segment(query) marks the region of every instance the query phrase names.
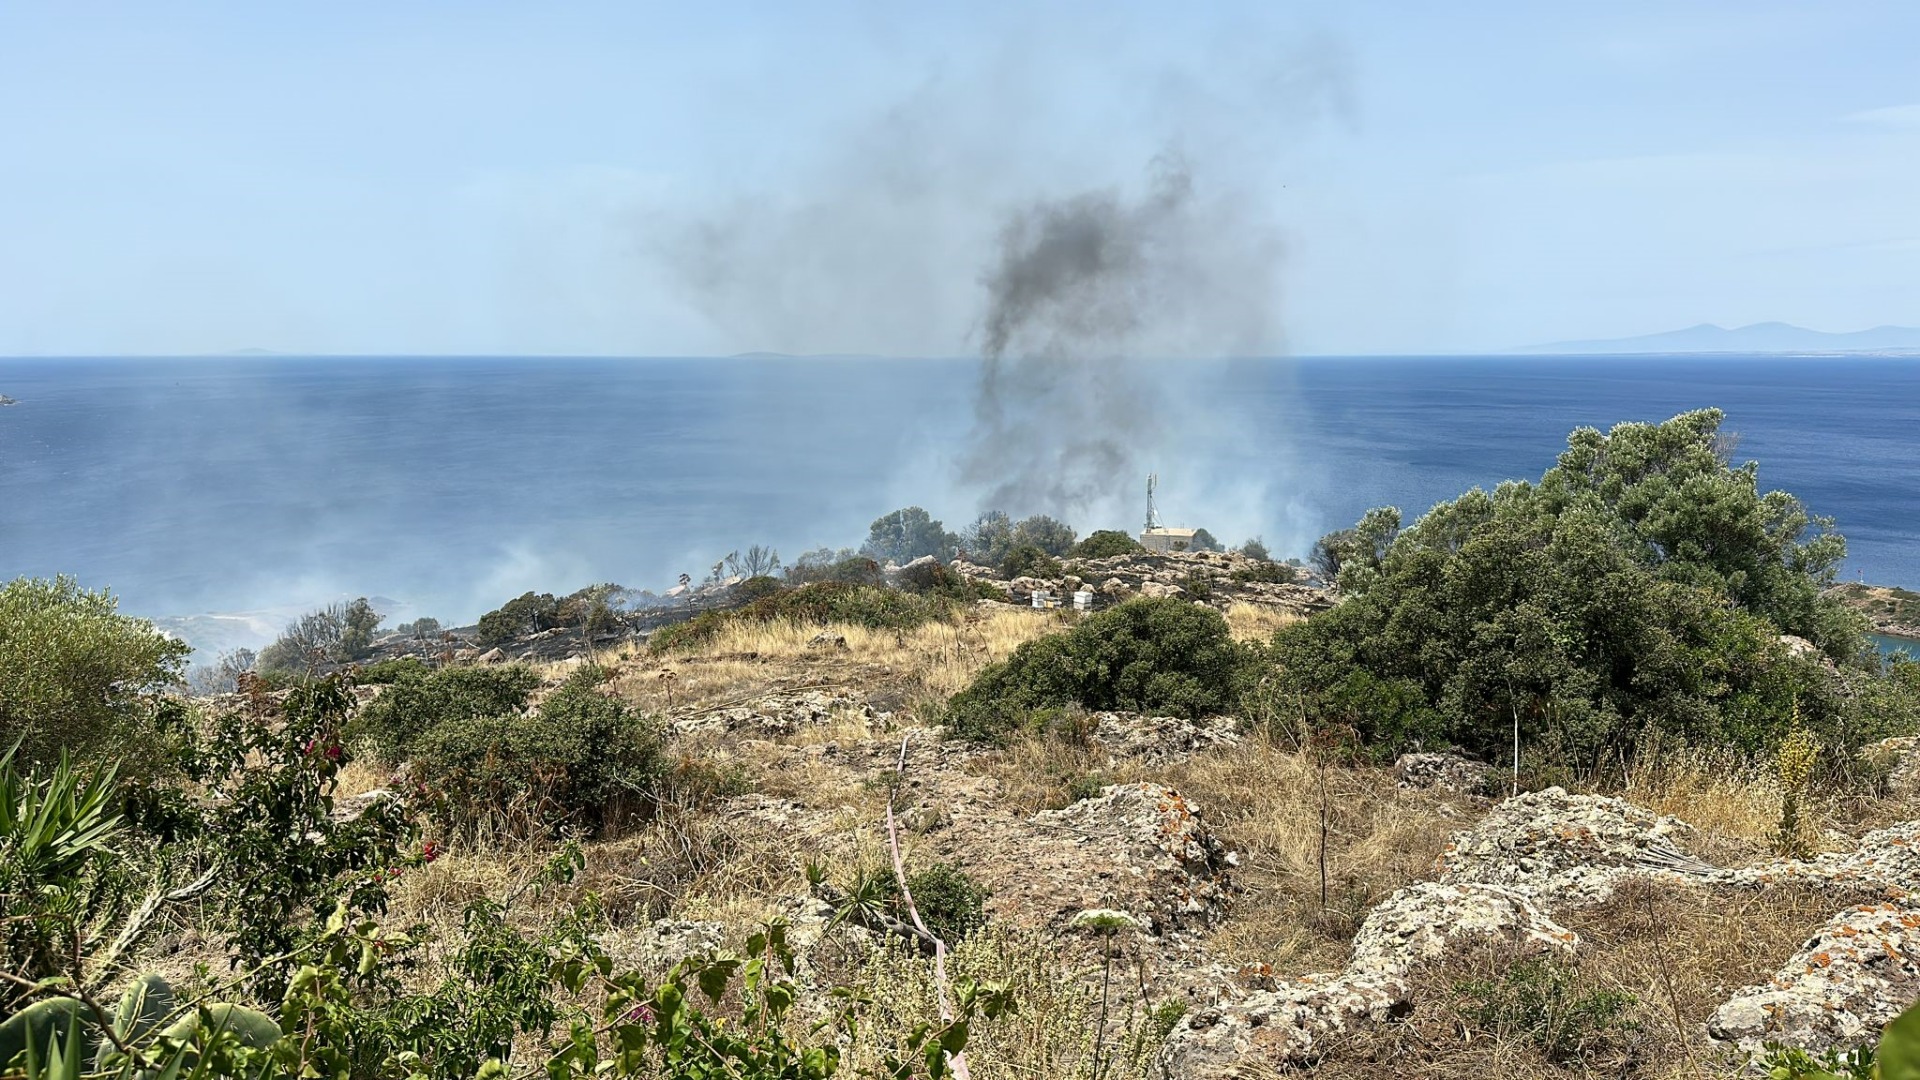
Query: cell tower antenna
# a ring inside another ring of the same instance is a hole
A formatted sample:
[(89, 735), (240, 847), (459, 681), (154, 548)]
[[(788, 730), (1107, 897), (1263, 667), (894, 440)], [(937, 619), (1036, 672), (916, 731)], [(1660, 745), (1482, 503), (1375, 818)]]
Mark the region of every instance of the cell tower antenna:
[(1155, 503), (1155, 491), (1157, 484), (1157, 474), (1149, 474), (1147, 481), (1147, 503), (1146, 530), (1151, 531), (1159, 528), (1160, 524)]

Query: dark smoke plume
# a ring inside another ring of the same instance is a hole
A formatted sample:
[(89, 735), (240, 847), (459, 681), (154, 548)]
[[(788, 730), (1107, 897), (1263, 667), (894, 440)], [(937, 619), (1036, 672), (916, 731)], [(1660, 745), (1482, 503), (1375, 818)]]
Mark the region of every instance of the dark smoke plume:
[(1180, 407), (1166, 392), (1170, 380), (1149, 377), (1140, 364), (1173, 364), (1183, 357), (1226, 355), (1271, 344), (1280, 256), (1277, 234), (1259, 215), (1225, 197), (1202, 201), (1187, 163), (1164, 154), (1151, 164), (1146, 193), (1131, 203), (1116, 191), (1099, 191), (1035, 203), (1013, 214), (1001, 230), (997, 259), (983, 277), (988, 306), (981, 325), (983, 363), (973, 440), (961, 463), (963, 483), (981, 492), (983, 507), (1073, 515), (1131, 492), (1151, 461), (1165, 449)]

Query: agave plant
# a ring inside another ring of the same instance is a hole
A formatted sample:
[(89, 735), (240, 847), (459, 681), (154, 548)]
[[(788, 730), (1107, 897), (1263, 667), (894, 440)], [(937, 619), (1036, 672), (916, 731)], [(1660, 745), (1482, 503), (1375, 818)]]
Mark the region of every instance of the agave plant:
[(34, 980), (57, 972), (58, 957), (72, 955), (89, 920), (104, 906), (98, 902), (111, 887), (104, 870), (123, 821), (114, 804), (116, 768), (110, 767), (91, 773), (76, 768), (64, 754), (49, 776), (41, 780), (22, 775), (15, 765), (15, 747), (0, 757), (0, 908), (22, 917), (0, 921), (0, 959), (9, 971)]
[[(70, 996), (46, 997), (19, 1011), (0, 1024), (0, 1076), (13, 1077), (8, 1068), (21, 1069), (30, 1080), (59, 1080), (78, 1075), (152, 1078), (206, 1074), (209, 1061), (218, 1058), (222, 1075), (229, 1075), (235, 1049), (264, 1051), (281, 1039), (282, 1031), (270, 1017), (253, 1009), (230, 1003), (199, 1005), (178, 1003), (170, 985), (158, 975), (146, 974), (127, 987), (110, 1017), (97, 1014), (92, 1003)], [(242, 1063), (252, 1060), (242, 1053)]]

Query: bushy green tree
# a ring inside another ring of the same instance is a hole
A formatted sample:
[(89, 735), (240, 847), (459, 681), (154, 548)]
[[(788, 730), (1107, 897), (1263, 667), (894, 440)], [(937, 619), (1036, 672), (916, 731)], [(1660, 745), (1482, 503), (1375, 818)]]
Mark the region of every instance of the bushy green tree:
[(1853, 744), (1870, 734), (1831, 677), (1778, 641), (1782, 631), (1814, 640), (1836, 660), (1861, 657), (1859, 623), (1820, 593), (1844, 547), (1839, 537), (1786, 493), (1760, 493), (1754, 465), (1734, 467), (1722, 459), (1717, 410), (1682, 415), (1661, 425), (1622, 424), (1608, 434), (1582, 428), (1539, 484), (1509, 483), (1441, 504), (1396, 537), (1397, 513), (1372, 512), (1339, 549), (1342, 605), (1276, 636), (1284, 680), (1312, 716), (1356, 729), (1385, 748), (1448, 742), (1488, 756), (1505, 753), (1516, 722), (1526, 744), (1564, 764), (1593, 768), (1628, 754), (1644, 734), (1760, 749), (1781, 736), (1797, 703), (1822, 737)]
[(1196, 529), (1191, 541), (1191, 550), (1198, 551), (1216, 552), (1225, 550), (1224, 546), (1207, 530), (1203, 528)]
[(540, 680), (529, 668), (515, 664), (484, 667), (450, 667), (434, 670), (417, 664), (395, 665), (381, 673), (390, 680), (386, 690), (362, 709), (354, 724), (355, 733), (369, 739), (378, 755), (389, 764), (398, 764), (414, 757), (419, 739), (436, 726), (457, 721), (499, 716), (522, 711)]
[(442, 819), (456, 829), (485, 824), (508, 830), (557, 831), (570, 826), (597, 831), (647, 807), (664, 768), (659, 732), (653, 722), (599, 689), (611, 672), (592, 666), (580, 668), (542, 702), (532, 716), (510, 709), (442, 720), (419, 737), (415, 765), (420, 779), (437, 795)]
[(904, 508), (878, 518), (871, 524), (868, 538), (861, 552), (877, 561), (903, 564), (917, 558), (931, 555), (944, 561), (953, 558), (957, 545), (957, 539), (945, 530), (941, 522), (931, 518), (927, 511), (917, 506)]
[(1271, 553), (1260, 537), (1253, 537), (1245, 541), (1238, 549), (1239, 553), (1253, 559), (1271, 561)]
[(983, 513), (961, 535), (961, 544), (969, 561), (982, 565), (996, 565), (1003, 560), (1013, 545), (1013, 521), (1004, 511), (990, 510)]
[(374, 635), (377, 631), (383, 619), (366, 598), (360, 597), (346, 606), (343, 616), (343, 623), (338, 658), (347, 661), (355, 661), (363, 658), (371, 652)]
[(0, 586), (0, 752), (19, 740), (18, 760), (24, 766), (52, 763), (65, 750), (86, 761), (107, 753), (127, 759), (128, 770), (142, 772), (156, 750), (149, 723), (163, 691), (181, 681), (190, 646), (157, 630), (150, 622), (118, 614), (116, 599), (107, 591), (86, 591), (71, 577), (51, 579), (20, 578)]
[(1073, 547), (1068, 554), (1074, 559), (1098, 559), (1143, 553), (1146, 549), (1130, 535), (1120, 530), (1097, 530)]
[(529, 591), (482, 616), (478, 623), (476, 636), (483, 645), (504, 645), (520, 637), (563, 625), (562, 602), (550, 594)]
[(988, 666), (948, 705), (948, 730), (964, 738), (990, 741), (1019, 726), (1036, 711), (1069, 706), (1098, 710), (1122, 710), (1196, 717), (1231, 711), (1251, 673), (1249, 651), (1233, 640), (1223, 616), (1211, 608), (1174, 598), (1135, 598), (1084, 620), (1070, 630), (1022, 644), (1008, 660)]
[(1051, 579), (1059, 577), (1063, 572), (1060, 563), (1037, 545), (1023, 543), (1015, 546), (1009, 551), (999, 566), (1000, 573), (1007, 578), (1031, 577)]
[(1074, 545), (1076, 538), (1075, 530), (1065, 523), (1046, 515), (1034, 515), (1015, 523), (1012, 532), (1013, 545), (1031, 545), (1054, 557), (1064, 556)]
[(1400, 511), (1393, 506), (1369, 510), (1353, 528), (1335, 531), (1320, 538), (1310, 552), (1309, 561), (1323, 581), (1344, 591), (1364, 587), (1378, 571), (1387, 551), (1399, 533), (1401, 525)]

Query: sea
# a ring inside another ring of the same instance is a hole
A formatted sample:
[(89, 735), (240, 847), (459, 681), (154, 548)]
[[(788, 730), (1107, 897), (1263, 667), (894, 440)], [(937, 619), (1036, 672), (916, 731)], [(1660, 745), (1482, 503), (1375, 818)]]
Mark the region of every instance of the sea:
[(156, 617), (227, 615), (256, 636), (303, 607), (347, 596), (378, 596), (390, 615), (464, 622), (526, 589), (563, 593), (596, 581), (662, 590), (757, 542), (791, 557), (808, 548), (858, 546), (875, 516), (919, 504), (957, 530), (987, 507), (981, 461), (1045, 475), (1051, 455), (1101, 447), (1095, 494), (1004, 509), (1052, 512), (1080, 528), (1140, 528), (1146, 472), (1157, 473), (1163, 521), (1205, 527), (1229, 544), (1260, 535), (1277, 556), (1304, 555), (1313, 538), (1383, 504), (1400, 506), (1408, 519), (1470, 487), (1538, 477), (1577, 427), (1663, 419), (1692, 408), (1718, 406), (1765, 488), (1793, 491), (1848, 538), (1844, 579), (1920, 588), (1920, 357), (1641, 356), (1288, 358), (1080, 367), (1020, 388), (1034, 406), (1014, 418), (1060, 437), (1036, 439), (982, 421), (980, 361), (850, 358), (28, 358), (0, 359), (0, 436), (0, 578), (70, 574), (89, 587), (111, 587), (125, 611)]

